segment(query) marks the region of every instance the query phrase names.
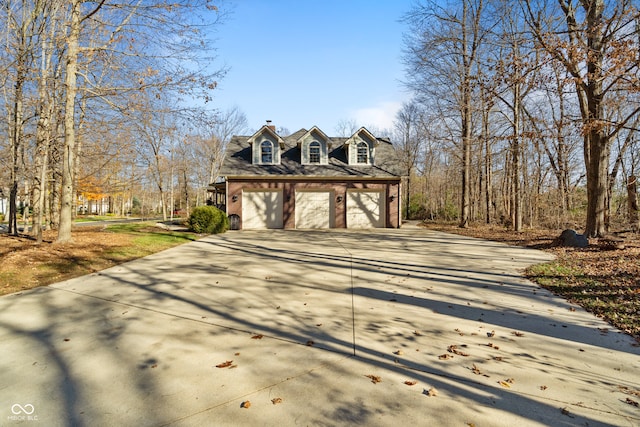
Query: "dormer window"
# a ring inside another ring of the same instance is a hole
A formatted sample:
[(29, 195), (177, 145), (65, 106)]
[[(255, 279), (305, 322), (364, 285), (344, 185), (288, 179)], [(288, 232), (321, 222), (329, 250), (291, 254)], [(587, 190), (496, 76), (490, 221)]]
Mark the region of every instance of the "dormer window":
[(364, 142), (359, 142), (357, 145), (357, 163), (360, 164), (368, 164), (369, 162), (369, 152), (368, 145)]
[(309, 163), (315, 164), (319, 164), (320, 162), (321, 147), (319, 142), (315, 141), (313, 141), (313, 142), (309, 144)]
[(262, 142), (260, 146), (261, 150), (261, 163), (264, 164), (269, 164), (273, 163), (273, 144), (269, 141), (267, 140)]
[(332, 142), (330, 138), (319, 129), (315, 125), (312, 129), (306, 132), (296, 140), (298, 146), (300, 151), (300, 161), (302, 165), (329, 165), (329, 150), (331, 147)]

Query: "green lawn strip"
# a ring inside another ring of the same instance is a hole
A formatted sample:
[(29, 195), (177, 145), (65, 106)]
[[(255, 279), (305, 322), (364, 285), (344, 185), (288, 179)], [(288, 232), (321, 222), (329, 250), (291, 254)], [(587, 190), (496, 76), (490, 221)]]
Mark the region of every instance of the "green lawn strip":
[(131, 260), (149, 255), (182, 244), (197, 240), (199, 235), (189, 232), (176, 232), (161, 230), (155, 227), (153, 223), (136, 223), (114, 224), (107, 227), (106, 232), (119, 233), (124, 233), (132, 236), (132, 245), (125, 247), (120, 247), (105, 251), (105, 257), (110, 257), (113, 261), (122, 262)]
[(113, 215), (92, 215), (90, 216), (79, 216), (74, 219), (74, 222), (87, 222), (106, 221), (118, 219), (124, 219), (127, 217), (121, 217)]
[(526, 271), (527, 277), (555, 294), (583, 307), (588, 311), (602, 318), (621, 330), (640, 339), (640, 290), (632, 278), (623, 273), (601, 276), (587, 274), (580, 266), (575, 264), (570, 259), (558, 259), (552, 262), (533, 266)]

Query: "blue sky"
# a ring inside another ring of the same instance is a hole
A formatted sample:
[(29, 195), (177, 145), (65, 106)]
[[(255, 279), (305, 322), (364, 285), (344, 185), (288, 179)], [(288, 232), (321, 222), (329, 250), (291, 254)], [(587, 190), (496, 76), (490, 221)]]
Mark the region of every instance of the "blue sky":
[(293, 132), (316, 125), (329, 135), (334, 135), (336, 127), (341, 120), (354, 120), (358, 126), (369, 126), (380, 129), (390, 127), (395, 114), (401, 103), (410, 97), (399, 81), (404, 78), (401, 60), (403, 24), (398, 21), (410, 8), (412, 0), (387, 0), (383, 1), (355, 0), (229, 0), (222, 3), (222, 8), (232, 8), (232, 13), (217, 30), (218, 61), (230, 67), (228, 75), (221, 81), (214, 97), (214, 105), (221, 110), (236, 106), (246, 114), (251, 129), (257, 129), (269, 118), (277, 127), (284, 127)]

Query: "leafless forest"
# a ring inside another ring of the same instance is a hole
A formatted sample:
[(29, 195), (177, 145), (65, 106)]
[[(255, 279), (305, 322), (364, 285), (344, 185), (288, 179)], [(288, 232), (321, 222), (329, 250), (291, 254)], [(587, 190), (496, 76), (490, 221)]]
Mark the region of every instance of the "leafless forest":
[[(640, 120), (640, 15), (636, 0), (465, 0), (449, 1), (421, 0), (402, 18), (406, 29), (402, 54), (406, 71), (404, 84), (414, 97), (397, 113), (394, 129), (370, 129), (392, 138), (406, 173), (405, 215), (411, 218), (457, 221), (462, 228), (474, 222), (499, 223), (516, 231), (532, 226), (555, 228), (574, 227), (595, 238), (613, 229), (638, 230), (637, 188), (635, 179), (640, 163), (640, 142), (636, 136)], [(0, 125), (0, 199), (7, 202), (9, 233), (17, 233), (19, 221), (31, 225), (31, 233), (41, 240), (42, 228), (58, 229), (58, 242), (69, 241), (72, 218), (80, 212), (171, 216), (176, 209), (186, 211), (206, 202), (206, 186), (215, 181), (229, 136), (249, 130), (241, 106), (222, 112), (215, 104), (215, 89), (227, 71), (216, 62), (214, 30), (225, 17), (225, 8), (210, 0), (148, 1), (0, 0), (2, 118)], [(336, 133), (354, 124), (347, 121), (337, 124)]]

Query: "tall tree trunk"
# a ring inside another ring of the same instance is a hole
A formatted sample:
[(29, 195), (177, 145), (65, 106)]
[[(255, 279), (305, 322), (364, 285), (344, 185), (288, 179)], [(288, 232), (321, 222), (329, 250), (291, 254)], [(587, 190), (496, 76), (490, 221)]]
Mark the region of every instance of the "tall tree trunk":
[(637, 177), (631, 174), (627, 179), (627, 186), (628, 214), (629, 222), (633, 231), (637, 232), (640, 227), (640, 221), (638, 212), (639, 210), (638, 206), (637, 193)]
[(489, 135), (489, 119), (488, 117), (489, 113), (488, 111), (483, 114), (487, 117), (483, 118), (484, 124), (484, 133), (485, 145), (484, 149), (485, 185), (485, 220), (486, 224), (491, 224), (492, 203), (492, 157), (490, 140)]
[(464, 84), (462, 124), (462, 163), (461, 168), (462, 172), (461, 181), (461, 198), (460, 217), (459, 228), (465, 228), (469, 227), (470, 205), (470, 176), (472, 121), (470, 91), (468, 79)]
[[(39, 115), (36, 132), (36, 156), (35, 160), (37, 185), (34, 187), (33, 196), (34, 210), (33, 208), (32, 234), (40, 244), (43, 238), (42, 234), (45, 210), (45, 197), (47, 190), (48, 164), (49, 146), (51, 139), (51, 123), (52, 111), (51, 104), (48, 92), (48, 81), (50, 74), (50, 69), (52, 49), (47, 49), (47, 42), (43, 37), (42, 46), (41, 68), (38, 85), (39, 101)], [(54, 26), (52, 25), (52, 34)]]
[(81, 19), (80, 12), (82, 0), (72, 0), (71, 14), (66, 44), (67, 50), (65, 86), (65, 107), (64, 152), (63, 156), (60, 219), (57, 242), (61, 243), (71, 241), (72, 212), (74, 203), (73, 186), (75, 166), (75, 99), (77, 91), (77, 67), (79, 51), (79, 43)]
[(18, 235), (17, 220), (17, 206), (18, 184), (20, 169), (20, 152), (23, 141), (23, 113), (24, 85), (26, 70), (26, 56), (25, 47), (26, 29), (22, 27), (22, 37), (21, 44), (16, 60), (16, 78), (14, 90), (13, 108), (10, 133), (12, 163), (11, 170), (11, 179), (9, 199), (9, 214), (8, 233)]

